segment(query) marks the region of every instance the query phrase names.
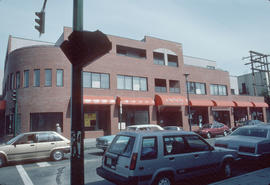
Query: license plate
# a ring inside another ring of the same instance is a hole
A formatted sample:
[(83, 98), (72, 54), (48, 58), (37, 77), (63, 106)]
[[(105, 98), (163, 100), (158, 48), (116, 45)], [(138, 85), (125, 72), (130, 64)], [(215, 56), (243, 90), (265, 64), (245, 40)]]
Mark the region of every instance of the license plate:
[(106, 160), (107, 165), (111, 166), (112, 164), (112, 159), (111, 158), (107, 158), (107, 162)]

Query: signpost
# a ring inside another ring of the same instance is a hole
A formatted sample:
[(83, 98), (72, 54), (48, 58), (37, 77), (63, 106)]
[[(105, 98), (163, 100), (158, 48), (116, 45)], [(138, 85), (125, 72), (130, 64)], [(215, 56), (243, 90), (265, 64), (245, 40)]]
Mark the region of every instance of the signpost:
[(84, 136), (83, 105), (83, 101), (82, 74), (82, 68), (107, 53), (111, 50), (112, 45), (106, 35), (99, 31), (89, 32), (83, 31), (83, 0), (74, 0), (73, 19), (73, 31), (66, 41), (63, 42), (60, 47), (71, 63), (72, 65), (72, 82), (71, 105), (71, 155), (70, 159), (71, 161), (71, 165), (70, 184), (75, 185), (84, 185)]

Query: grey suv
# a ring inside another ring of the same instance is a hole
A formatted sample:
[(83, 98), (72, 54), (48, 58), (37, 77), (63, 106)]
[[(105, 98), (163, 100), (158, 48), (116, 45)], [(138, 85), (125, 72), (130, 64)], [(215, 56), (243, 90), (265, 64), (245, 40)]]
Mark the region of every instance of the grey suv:
[(177, 131), (148, 131), (146, 132), (121, 132), (117, 134), (112, 143), (104, 155), (102, 162), (102, 166), (96, 169), (98, 175), (108, 180), (117, 184), (140, 184), (169, 185), (184, 178), (189, 178), (195, 175), (200, 175), (211, 172), (219, 172), (225, 176), (223, 177), (231, 177), (231, 164), (237, 156), (236, 151), (232, 150), (213, 147), (206, 142), (203, 138), (193, 132)]

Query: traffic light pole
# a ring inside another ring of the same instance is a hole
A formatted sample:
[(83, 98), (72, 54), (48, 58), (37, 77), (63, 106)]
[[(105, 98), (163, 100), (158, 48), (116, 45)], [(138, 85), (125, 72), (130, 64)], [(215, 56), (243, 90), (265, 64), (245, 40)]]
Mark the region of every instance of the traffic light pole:
[[(72, 78), (71, 111), (71, 155), (70, 159), (71, 165), (70, 171), (71, 169), (70, 179), (71, 185), (84, 185), (84, 134), (83, 115), (82, 92), (83, 94), (82, 85), (82, 68), (80, 65), (76, 65), (72, 64)], [(73, 31), (83, 31), (83, 0), (74, 0), (73, 3)]]

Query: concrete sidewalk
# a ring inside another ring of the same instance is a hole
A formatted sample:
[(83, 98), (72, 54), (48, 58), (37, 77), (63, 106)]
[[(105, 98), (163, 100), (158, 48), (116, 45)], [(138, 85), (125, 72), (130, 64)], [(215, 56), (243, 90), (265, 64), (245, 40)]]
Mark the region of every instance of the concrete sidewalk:
[(270, 185), (270, 167), (268, 168), (267, 168), (255, 171), (249, 173), (234, 177), (221, 181), (210, 184), (213, 185)]

